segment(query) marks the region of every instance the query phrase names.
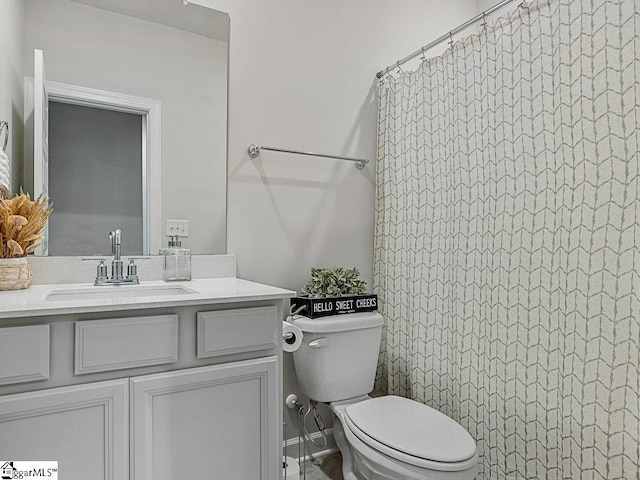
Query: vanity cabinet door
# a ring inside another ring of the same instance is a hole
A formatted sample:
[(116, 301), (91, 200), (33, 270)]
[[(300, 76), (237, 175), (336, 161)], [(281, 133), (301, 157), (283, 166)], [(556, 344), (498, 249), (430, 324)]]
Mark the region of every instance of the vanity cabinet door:
[(128, 390), (128, 379), (117, 380), (10, 395), (0, 396), (0, 456), (5, 460), (57, 461), (59, 478), (67, 480), (125, 480), (128, 475), (128, 415), (129, 411)]
[(280, 478), (281, 462), (280, 438), (277, 408), (277, 356), (145, 376), (130, 379), (131, 403), (131, 480), (175, 479), (276, 480)]

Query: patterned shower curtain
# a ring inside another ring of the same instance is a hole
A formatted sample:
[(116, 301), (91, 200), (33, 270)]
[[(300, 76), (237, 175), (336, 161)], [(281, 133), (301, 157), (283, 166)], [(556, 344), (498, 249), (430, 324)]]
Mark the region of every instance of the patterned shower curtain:
[(375, 283), (385, 321), (377, 383), (381, 390), (419, 400), (456, 419), (476, 438), (481, 456), (481, 479), (640, 479), (639, 364), (640, 334), (640, 241), (639, 158), (640, 130), (640, 0), (542, 0), (521, 5), (509, 16), (456, 43), (440, 57), (424, 60), (417, 71), (384, 80), (379, 87), (379, 106), (375, 257)]

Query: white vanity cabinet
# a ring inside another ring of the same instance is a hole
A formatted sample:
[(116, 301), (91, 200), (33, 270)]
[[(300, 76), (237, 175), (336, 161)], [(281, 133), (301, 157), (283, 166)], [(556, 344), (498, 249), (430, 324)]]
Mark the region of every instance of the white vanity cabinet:
[(260, 359), (132, 378), (130, 386), (132, 412), (131, 425), (131, 479), (139, 480), (156, 479), (214, 478), (225, 479), (262, 479), (279, 478), (273, 470), (273, 460), (278, 458), (279, 448), (273, 436), (277, 429), (277, 417), (274, 413), (278, 402), (276, 375), (278, 364), (276, 356)]
[(129, 403), (128, 399), (129, 381), (123, 379), (4, 396), (0, 397), (0, 457), (4, 460), (57, 461), (60, 478), (84, 480), (125, 479), (128, 475)]
[(281, 475), (281, 382), (283, 300), (293, 292), (283, 291), (270, 297), (171, 306), (105, 311), (65, 312), (38, 316), (0, 317), (0, 344), (3, 330), (7, 339), (34, 338), (38, 340), (25, 347), (30, 349), (28, 369), (12, 363), (11, 358), (0, 357), (7, 363), (0, 371), (6, 378), (0, 378), (0, 459), (6, 460), (58, 461), (60, 478), (66, 480), (174, 480), (189, 478), (214, 478), (224, 480), (278, 480)]

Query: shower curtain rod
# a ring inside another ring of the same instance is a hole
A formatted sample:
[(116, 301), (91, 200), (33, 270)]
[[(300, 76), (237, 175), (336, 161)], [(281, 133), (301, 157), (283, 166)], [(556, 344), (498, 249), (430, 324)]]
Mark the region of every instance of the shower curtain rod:
[(360, 158), (333, 155), (285, 149), (274, 147), (262, 146), (253, 144), (248, 147), (247, 151), (250, 158), (255, 159), (259, 155), (261, 150), (265, 150), (279, 152), (303, 155), (322, 157), (341, 160), (351, 161), (356, 163), (356, 167), (360, 170), (364, 168), (369, 162), (369, 160)]
[[(516, 0), (504, 0), (476, 16), (433, 41), (393, 64), (378, 72), (375, 76), (379, 79), (389, 72), (391, 68), (397, 67), (413, 59), (419, 55), (423, 54), (428, 50), (448, 39), (453, 44), (453, 35), (454, 35), (466, 29), (481, 20), (486, 20), (486, 17)], [(526, 1), (521, 1), (522, 4), (526, 5)]]

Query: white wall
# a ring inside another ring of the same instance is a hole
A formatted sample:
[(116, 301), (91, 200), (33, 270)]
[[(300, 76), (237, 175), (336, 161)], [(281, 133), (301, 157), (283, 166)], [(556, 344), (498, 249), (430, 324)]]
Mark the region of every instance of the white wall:
[[(228, 252), (238, 254), (239, 277), (298, 290), (308, 277), (312, 266), (356, 266), (371, 284), (373, 264), (374, 200), (377, 106), (375, 73), (476, 14), (476, 0), (327, 0), (323, 1), (275, 0), (194, 0), (200, 3), (229, 13), (231, 17), (228, 210)], [(349, 162), (265, 152), (259, 161), (251, 161), (245, 153), (251, 143), (369, 158), (372, 163), (360, 172)], [(290, 354), (285, 354), (284, 394), (297, 389)], [(289, 437), (295, 436), (295, 414), (284, 412), (290, 424)]]
[[(376, 72), (474, 15), (477, 7), (476, 0), (404, 0), (391, 2), (384, 0), (318, 1), (282, 0), (196, 0), (201, 4), (231, 13), (228, 251), (238, 254), (239, 274), (245, 278), (298, 289), (308, 277), (310, 266), (331, 265), (357, 266), (369, 283), (372, 277), (373, 245), (374, 162), (376, 151)], [(373, 162), (360, 173), (351, 163), (268, 152), (258, 161), (249, 160), (244, 150), (252, 143), (370, 158)]]
[[(495, 5), (499, 3), (499, 0), (477, 0), (477, 12), (480, 13), (487, 10)], [(517, 6), (517, 2), (513, 2), (516, 3)]]
[(185, 31), (65, 0), (28, 0), (27, 4), (24, 52), (26, 76), (33, 76), (33, 48), (43, 49), (48, 80), (154, 99), (162, 100), (162, 143), (163, 235), (165, 218), (190, 220), (189, 238), (183, 244), (196, 253), (221, 253), (225, 252), (226, 146), (227, 59), (228, 43)]
[[(499, 17), (508, 15), (520, 6), (522, 2), (518, 0), (513, 0), (498, 10), (489, 18), (489, 22), (495, 21)], [(487, 10), (501, 2), (498, 0), (477, 0), (477, 15)]]
[[(24, 100), (23, 89), (22, 31), (24, 24), (25, 6), (23, 0), (0, 0), (0, 119), (8, 122), (10, 126), (10, 134), (7, 152), (11, 161), (12, 185), (14, 192), (18, 189), (22, 175), (23, 144), (22, 140), (24, 119), (23, 113), (24, 109), (23, 104)], [(4, 136), (1, 137), (0, 142), (4, 142)]]

